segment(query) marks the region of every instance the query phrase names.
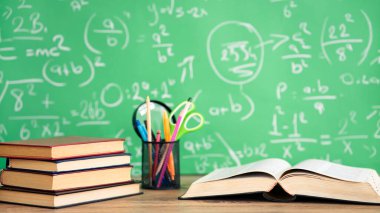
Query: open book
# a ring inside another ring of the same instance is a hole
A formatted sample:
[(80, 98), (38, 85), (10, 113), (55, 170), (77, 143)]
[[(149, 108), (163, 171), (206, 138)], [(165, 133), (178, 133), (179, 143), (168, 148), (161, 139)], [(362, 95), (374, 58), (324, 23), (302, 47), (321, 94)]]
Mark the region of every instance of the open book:
[(268, 159), (237, 167), (219, 169), (199, 179), (192, 184), (187, 191), (180, 199), (187, 199), (217, 196), (253, 193), (264, 193), (264, 197), (270, 200), (287, 201), (294, 200), (298, 195), (349, 201), (380, 204), (380, 180), (378, 175), (375, 170), (364, 168), (351, 167), (337, 164), (326, 161), (313, 159), (304, 161), (292, 167), (289, 163), (281, 159)]

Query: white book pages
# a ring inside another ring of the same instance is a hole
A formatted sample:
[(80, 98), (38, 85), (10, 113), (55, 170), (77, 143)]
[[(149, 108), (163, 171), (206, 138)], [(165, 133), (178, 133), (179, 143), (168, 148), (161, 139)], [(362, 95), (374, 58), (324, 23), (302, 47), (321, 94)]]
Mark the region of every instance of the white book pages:
[(239, 175), (255, 172), (261, 172), (266, 173), (272, 176), (277, 179), (281, 178), (282, 173), (292, 166), (286, 161), (281, 159), (277, 159), (271, 158), (273, 159), (268, 159), (259, 161), (241, 166), (237, 167), (218, 169), (203, 177), (193, 183), (200, 183), (213, 181), (220, 180), (228, 178)]
[(354, 182), (366, 182), (370, 184), (376, 192), (380, 195), (380, 182), (379, 177), (376, 171), (372, 169), (365, 168), (361, 168), (346, 166), (322, 160), (311, 159), (302, 162), (296, 165), (288, 170), (299, 169), (306, 170), (337, 179)]

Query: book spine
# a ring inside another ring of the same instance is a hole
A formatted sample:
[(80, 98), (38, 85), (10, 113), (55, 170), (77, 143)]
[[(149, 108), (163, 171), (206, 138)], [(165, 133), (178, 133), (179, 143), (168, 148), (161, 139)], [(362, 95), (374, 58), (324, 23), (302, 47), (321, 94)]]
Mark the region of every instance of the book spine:
[[(3, 182), (2, 178), (3, 179), (2, 175), (3, 177), (3, 171), (4, 173), (5, 169), (1, 170), (0, 168), (0, 185), (4, 185)], [(5, 168), (8, 168), (9, 164), (9, 158), (6, 158), (6, 161)]]
[(0, 170), (0, 185), (4, 185), (3, 182), (3, 176), (4, 170)]

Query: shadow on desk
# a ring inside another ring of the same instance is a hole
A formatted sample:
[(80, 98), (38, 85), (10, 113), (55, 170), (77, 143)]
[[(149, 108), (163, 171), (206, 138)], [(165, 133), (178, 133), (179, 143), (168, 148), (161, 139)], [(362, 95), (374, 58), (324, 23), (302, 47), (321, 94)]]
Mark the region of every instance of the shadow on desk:
[[(333, 204), (339, 205), (343, 204), (348, 205), (363, 205), (380, 206), (379, 204), (368, 203), (364, 203), (348, 201), (338, 200), (326, 198), (321, 198), (305, 196), (297, 196), (295, 200), (293, 201), (287, 201), (283, 202), (277, 201), (270, 201), (264, 197), (262, 193), (254, 193), (250, 194), (243, 194), (228, 196), (211, 197), (199, 198), (189, 199), (199, 201), (201, 200), (214, 203), (244, 203), (251, 202), (284, 203), (290, 203), (319, 204), (326, 204), (335, 205)], [(189, 200), (185, 200), (183, 201), (187, 201)]]

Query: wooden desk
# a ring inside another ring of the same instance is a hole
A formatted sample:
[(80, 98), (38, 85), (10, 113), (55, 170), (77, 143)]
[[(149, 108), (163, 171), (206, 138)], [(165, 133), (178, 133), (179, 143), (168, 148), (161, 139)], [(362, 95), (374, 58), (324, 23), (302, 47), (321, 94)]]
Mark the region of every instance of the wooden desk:
[(148, 190), (144, 190), (144, 195), (118, 199), (96, 203), (66, 208), (55, 210), (17, 205), (6, 204), (0, 203), (0, 213), (6, 213), (15, 212), (19, 213), (26, 212), (70, 212), (74, 213), (83, 212), (89, 212), (93, 213), (100, 212), (110, 212), (114, 213), (125, 212), (132, 212), (137, 213), (142, 212), (149, 213), (164, 212), (162, 213), (181, 212), (187, 212), (191, 213), (202, 212), (214, 212), (218, 213), (225, 212), (231, 212), (235, 213), (242, 212), (325, 212), (325, 213), (334, 211), (334, 213), (345, 212), (380, 212), (380, 206), (370, 205), (363, 205), (329, 202), (330, 203), (322, 202), (309, 201), (286, 203), (282, 203), (270, 202), (263, 200), (252, 199), (247, 196), (242, 198), (236, 199), (192, 200), (178, 200), (177, 197), (183, 194), (191, 183), (199, 177), (189, 176), (185, 176), (181, 179), (183, 188), (180, 190), (168, 190), (164, 191)]

